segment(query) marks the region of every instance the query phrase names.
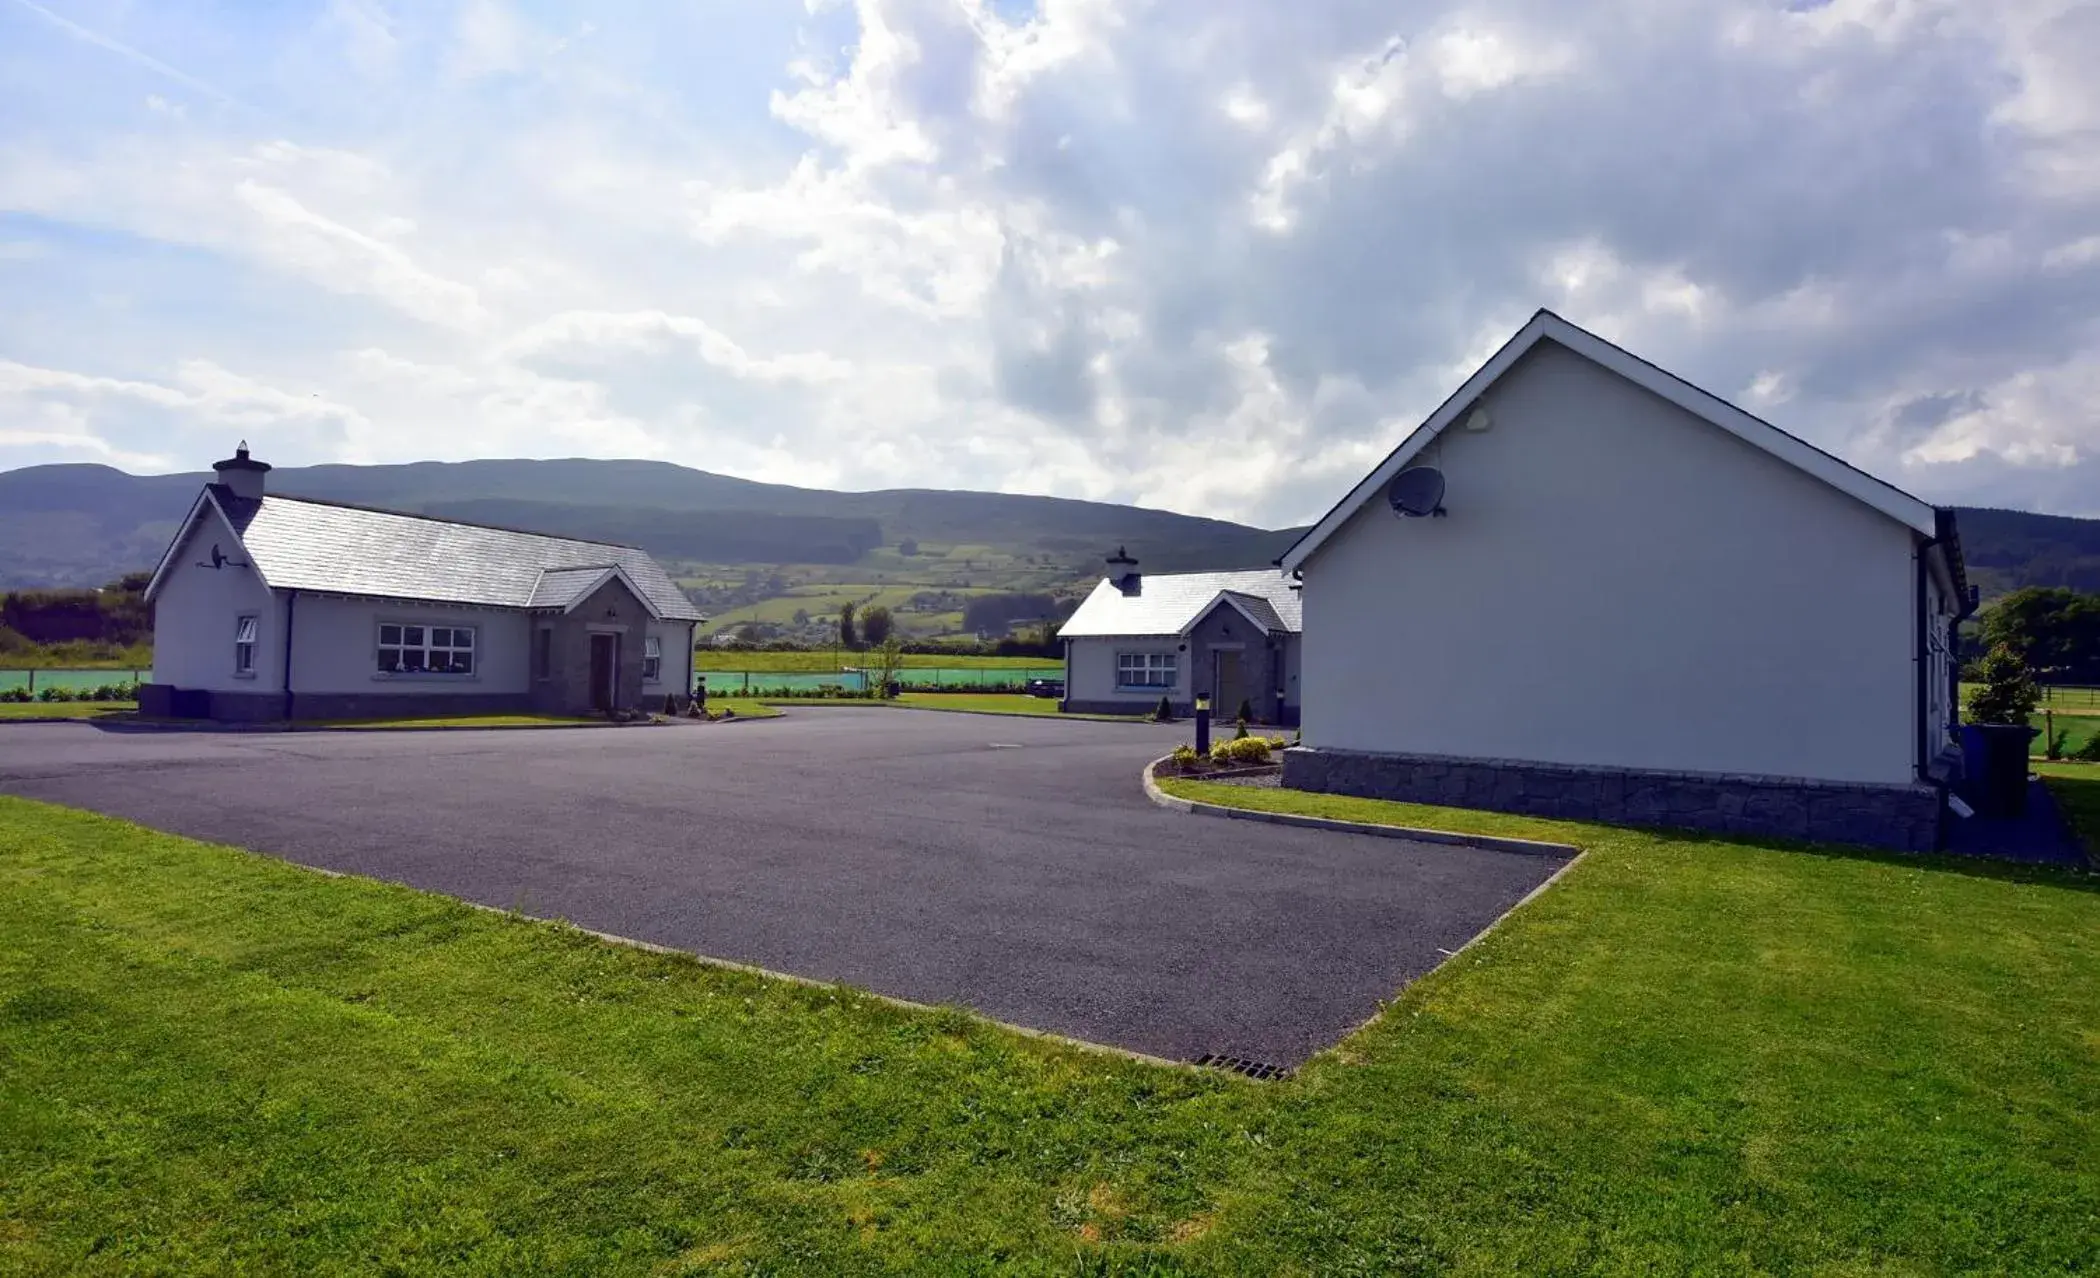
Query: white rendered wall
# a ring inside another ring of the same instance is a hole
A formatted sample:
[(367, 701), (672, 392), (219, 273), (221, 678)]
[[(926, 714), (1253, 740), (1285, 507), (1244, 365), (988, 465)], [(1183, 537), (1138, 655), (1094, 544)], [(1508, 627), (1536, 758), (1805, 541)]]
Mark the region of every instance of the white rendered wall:
[[(207, 506), (193, 530), (175, 551), (155, 600), (153, 681), (185, 688), (274, 693), (281, 688), (282, 651), (281, 604), (247, 563), (247, 554), (215, 509)], [(234, 674), (237, 617), (248, 613), (259, 617), (253, 676)], [(230, 562), (217, 570), (208, 565), (215, 543)]]
[[(1135, 705), (1152, 705), (1164, 694), (1177, 703), (1189, 701), (1189, 653), (1179, 651), (1181, 639), (1165, 636), (1156, 638), (1076, 638), (1069, 641), (1066, 698), (1073, 701), (1127, 701)], [(1116, 685), (1118, 654), (1124, 652), (1171, 652), (1177, 655), (1176, 684), (1171, 688), (1119, 690)]]
[(1308, 746), (1647, 769), (1760, 774), (1856, 782), (1904, 783), (1914, 778), (1916, 697), (1913, 533), (1885, 516), (1552, 343), (1541, 344), (1487, 394), (1493, 427), (1477, 434), (1454, 427), (1419, 460), (1446, 472), (1448, 518), (1399, 519), (1381, 502), (1365, 508), (1304, 566), (1303, 736)]
[[(293, 624), (293, 692), (332, 693), (482, 694), (526, 692), (530, 651), (527, 615), (522, 613), (303, 595), (297, 599)], [(382, 622), (430, 626), (468, 626), (476, 628), (476, 669), (473, 675), (385, 674), (376, 668), (377, 626)]]
[(684, 695), (692, 690), (692, 623), (672, 620), (650, 621), (647, 627), (647, 635), (658, 639), (662, 659), (659, 679), (645, 680), (643, 686), (644, 693), (658, 698), (673, 693)]

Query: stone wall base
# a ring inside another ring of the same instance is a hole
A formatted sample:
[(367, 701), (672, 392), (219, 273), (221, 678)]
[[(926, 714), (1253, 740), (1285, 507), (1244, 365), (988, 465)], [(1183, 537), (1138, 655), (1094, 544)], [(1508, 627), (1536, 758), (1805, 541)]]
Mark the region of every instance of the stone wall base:
[(425, 716), (529, 713), (532, 707), (528, 693), (424, 693), (402, 692), (344, 693), (294, 692), (288, 717), (285, 693), (274, 691), (187, 690), (164, 684), (145, 684), (140, 688), (140, 714), (158, 718), (193, 718), (236, 723), (277, 722), (293, 716), (300, 720), (401, 718)]
[(530, 693), (520, 692), (420, 693), (387, 692), (334, 693), (294, 692), (292, 715), (301, 720), (344, 719), (382, 719), (453, 715), (523, 714), (532, 712)]
[(1940, 790), (1928, 785), (1859, 785), (1765, 776), (1619, 770), (1512, 761), (1346, 751), (1300, 746), (1284, 751), (1282, 785), (1293, 789), (1556, 818), (1693, 829), (1743, 835), (1855, 844), (1921, 852), (1938, 847), (1943, 803)]

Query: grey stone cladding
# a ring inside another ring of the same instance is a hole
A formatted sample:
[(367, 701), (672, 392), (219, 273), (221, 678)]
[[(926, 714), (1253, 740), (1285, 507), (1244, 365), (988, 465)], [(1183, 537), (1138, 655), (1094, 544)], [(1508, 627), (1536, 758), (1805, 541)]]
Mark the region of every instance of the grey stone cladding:
[(1300, 746), (1284, 751), (1282, 785), (1293, 789), (1539, 816), (1883, 847), (1915, 852), (1931, 851), (1939, 845), (1943, 802), (1934, 786), (1841, 784), (1770, 776), (1616, 770), (1512, 761), (1346, 751)]
[(535, 619), (535, 628), (549, 631), (550, 661), (545, 677), (536, 669), (531, 671), (532, 688), (529, 698), (530, 707), (546, 713), (583, 714), (592, 710), (591, 637), (594, 632), (611, 632), (619, 635), (616, 709), (641, 709), (644, 648), (648, 614), (643, 602), (616, 579), (606, 582), (584, 602), (564, 614)]
[[(1220, 603), (1198, 622), (1189, 632), (1186, 657), (1191, 667), (1191, 688), (1202, 693), (1215, 689), (1218, 648), (1238, 646), (1243, 692), (1257, 721), (1269, 723), (1281, 722), (1280, 694), (1283, 637), (1267, 635), (1228, 604)], [(1229, 705), (1212, 704), (1214, 720), (1232, 723), (1239, 709), (1237, 702)]]
[[(528, 713), (532, 707), (527, 693), (444, 692), (440, 693), (387, 692), (359, 693), (301, 693), (293, 694), (292, 717), (301, 720), (341, 719), (346, 720)], [(228, 717), (217, 713), (217, 694), (214, 697), (214, 718)]]

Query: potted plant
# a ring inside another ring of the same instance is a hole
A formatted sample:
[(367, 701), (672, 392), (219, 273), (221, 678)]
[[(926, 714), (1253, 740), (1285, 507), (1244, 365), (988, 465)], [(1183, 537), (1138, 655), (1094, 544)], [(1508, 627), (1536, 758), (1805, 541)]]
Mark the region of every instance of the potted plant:
[(1976, 667), (1980, 685), (1971, 693), (1962, 732), (1966, 799), (1982, 816), (2016, 818), (2025, 814), (2028, 786), (2029, 749), (2036, 732), (2029, 722), (2041, 695), (2025, 660), (2008, 645), (1998, 644), (1991, 649)]

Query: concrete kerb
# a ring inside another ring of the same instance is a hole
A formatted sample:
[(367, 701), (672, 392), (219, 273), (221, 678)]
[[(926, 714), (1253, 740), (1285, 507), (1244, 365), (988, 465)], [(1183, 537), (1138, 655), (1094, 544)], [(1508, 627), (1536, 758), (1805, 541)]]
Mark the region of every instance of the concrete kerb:
[(1191, 814), (1407, 840), (1426, 843), (1471, 847), (1527, 855), (1580, 857), (1582, 849), (1574, 845), (1527, 839), (1393, 825), (1355, 822), (1215, 804), (1179, 798), (1161, 790), (1154, 774), (1159, 765), (1168, 761), (1164, 757), (1146, 765), (1141, 776), (1146, 797), (1156, 805)]

